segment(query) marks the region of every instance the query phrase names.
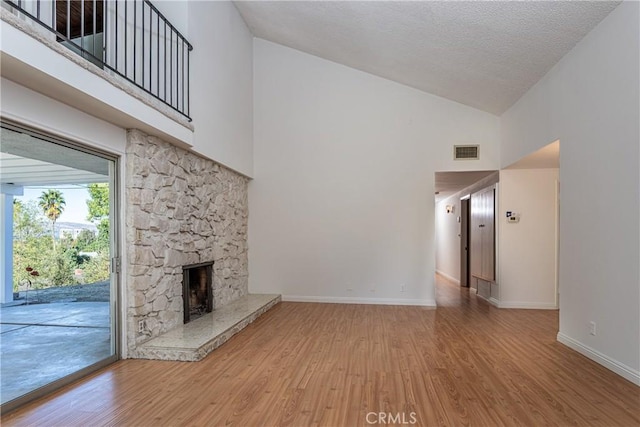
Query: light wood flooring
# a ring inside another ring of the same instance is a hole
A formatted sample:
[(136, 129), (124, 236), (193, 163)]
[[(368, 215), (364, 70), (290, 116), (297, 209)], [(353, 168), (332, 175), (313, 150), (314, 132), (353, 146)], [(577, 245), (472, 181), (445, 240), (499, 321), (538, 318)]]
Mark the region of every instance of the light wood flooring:
[(437, 309), (403, 306), (281, 303), (200, 362), (179, 362), (124, 360), (2, 418), (2, 425), (65, 426), (353, 426), (401, 424), (427, 426), (518, 426), (566, 425), (640, 426), (640, 388), (557, 342), (557, 311), (496, 309), (463, 289), (438, 277)]

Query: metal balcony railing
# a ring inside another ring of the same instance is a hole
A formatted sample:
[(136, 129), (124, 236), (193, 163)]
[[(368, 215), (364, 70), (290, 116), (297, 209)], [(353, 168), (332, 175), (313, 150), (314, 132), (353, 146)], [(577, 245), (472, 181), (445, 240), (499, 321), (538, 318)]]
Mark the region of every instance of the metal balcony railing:
[(168, 20), (147, 0), (2, 0), (16, 12), (36, 22), (51, 32), (55, 40), (96, 65), (123, 77), (190, 120), (190, 100), (189, 63), (192, 46)]

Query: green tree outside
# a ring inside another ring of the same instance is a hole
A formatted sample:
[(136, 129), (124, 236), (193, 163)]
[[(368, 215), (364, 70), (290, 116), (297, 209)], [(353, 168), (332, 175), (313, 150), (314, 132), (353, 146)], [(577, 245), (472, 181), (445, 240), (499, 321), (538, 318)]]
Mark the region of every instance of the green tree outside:
[(50, 189), (44, 192), (43, 192), (39, 199), (39, 205), (45, 216), (52, 222), (52, 231), (53, 247), (55, 251), (56, 242), (55, 231), (55, 223), (64, 210), (66, 202), (60, 190)]
[(96, 183), (94, 184), (89, 184), (88, 189), (90, 198), (87, 202), (88, 214), (87, 220), (92, 221), (107, 219), (109, 216), (109, 186), (105, 183)]
[(13, 273), (13, 285), (14, 291), (18, 291), (18, 286), (23, 285), (29, 277), (25, 269), (30, 267), (40, 272), (41, 276), (32, 281), (34, 287), (39, 287), (43, 283), (48, 271), (47, 265), (48, 255), (51, 251), (51, 236), (46, 233), (46, 222), (35, 202), (26, 203), (16, 200), (13, 206), (14, 242)]
[[(62, 193), (58, 190), (51, 189), (43, 192), (37, 201), (24, 202), (19, 200), (14, 200), (13, 210), (14, 238), (14, 270), (13, 285), (14, 291), (24, 288), (29, 279), (33, 289), (76, 284), (79, 280), (74, 271), (79, 268), (84, 271), (80, 283), (91, 283), (109, 279), (110, 246), (109, 233), (109, 188), (107, 184), (90, 184), (87, 204), (89, 211), (88, 219), (97, 224), (98, 235), (88, 230), (82, 231), (75, 239), (68, 234), (55, 240), (55, 224), (64, 210), (66, 203)], [(39, 272), (38, 277), (30, 277), (27, 266)], [(51, 232), (47, 232), (47, 220), (51, 222)], [(95, 255), (85, 254), (95, 252)]]
[(109, 252), (110, 246), (109, 231), (110, 227), (109, 216), (110, 209), (109, 196), (109, 186), (105, 183), (98, 183), (88, 185), (88, 190), (90, 197), (87, 201), (88, 213), (87, 220), (94, 222), (98, 229), (98, 233), (93, 249), (98, 252)]

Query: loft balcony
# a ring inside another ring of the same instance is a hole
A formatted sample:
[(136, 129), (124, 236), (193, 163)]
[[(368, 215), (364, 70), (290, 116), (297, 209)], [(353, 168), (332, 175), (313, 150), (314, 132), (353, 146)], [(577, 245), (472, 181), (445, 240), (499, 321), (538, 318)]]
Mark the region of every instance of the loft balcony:
[(22, 18), (36, 23), (47, 31), (48, 37), (111, 74), (118, 75), (180, 114), (190, 121), (190, 52), (194, 49), (186, 39), (162, 14), (149, 0), (2, 0), (3, 6)]

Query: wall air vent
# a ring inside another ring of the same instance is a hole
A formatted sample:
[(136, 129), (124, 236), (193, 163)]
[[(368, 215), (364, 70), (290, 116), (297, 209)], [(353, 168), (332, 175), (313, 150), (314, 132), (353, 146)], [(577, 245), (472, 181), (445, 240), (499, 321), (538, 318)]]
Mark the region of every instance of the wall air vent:
[(454, 160), (475, 160), (479, 159), (479, 145), (454, 145)]

